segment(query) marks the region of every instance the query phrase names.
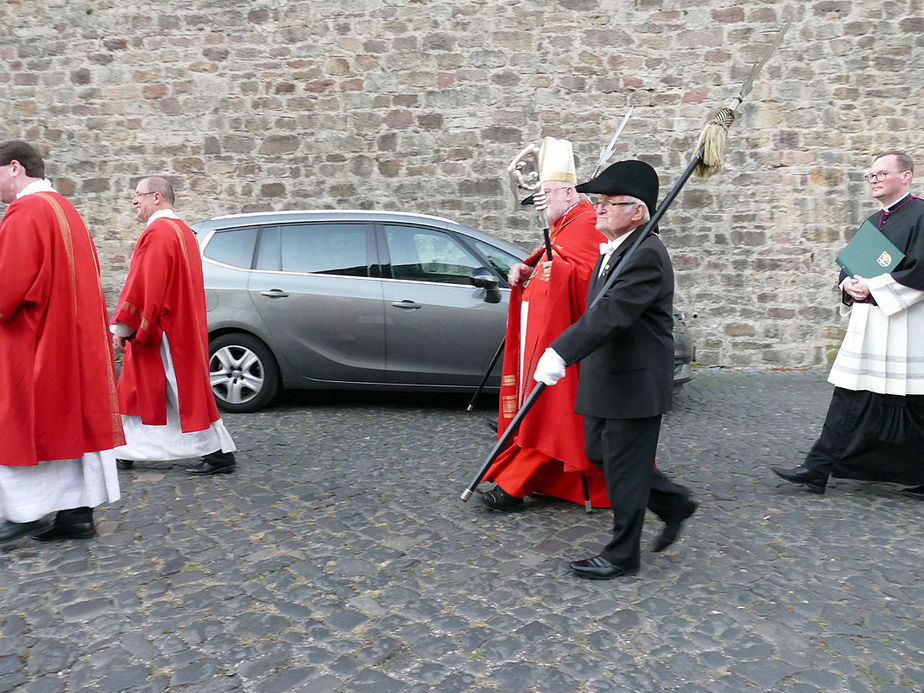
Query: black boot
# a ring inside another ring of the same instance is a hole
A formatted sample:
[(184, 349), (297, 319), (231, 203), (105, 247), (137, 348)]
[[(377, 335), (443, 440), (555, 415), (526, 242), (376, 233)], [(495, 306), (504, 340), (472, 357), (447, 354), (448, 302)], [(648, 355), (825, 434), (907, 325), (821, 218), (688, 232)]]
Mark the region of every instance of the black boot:
[(225, 453), (219, 450), (214, 452), (204, 455), (201, 462), (186, 469), (187, 474), (199, 476), (218, 474), (229, 474), (235, 471), (236, 463), (234, 454), (230, 452)]
[(66, 539), (88, 539), (96, 536), (92, 508), (86, 506), (58, 511), (53, 524), (49, 530), (33, 535), (33, 538), (39, 541), (48, 541)]

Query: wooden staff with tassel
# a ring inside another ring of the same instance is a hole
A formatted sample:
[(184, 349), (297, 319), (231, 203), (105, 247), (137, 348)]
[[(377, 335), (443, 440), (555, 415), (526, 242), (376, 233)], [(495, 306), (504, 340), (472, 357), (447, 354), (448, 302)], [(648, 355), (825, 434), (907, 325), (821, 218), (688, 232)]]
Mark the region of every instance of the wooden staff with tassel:
[[(721, 108), (704, 126), (697, 143), (695, 155), (646, 224), (642, 232), (627, 251), (620, 263), (611, 274), (584, 314), (589, 313), (597, 303), (610, 289), (642, 241), (649, 235), (687, 181), (694, 173), (699, 177), (710, 177), (720, 172), (725, 152), (728, 129), (735, 120), (735, 110), (751, 90), (755, 78), (781, 41), (791, 23), (787, 22), (781, 29), (761, 60), (756, 63), (730, 106)], [(489, 453), (483, 465), (460, 497), (464, 502), (469, 499), (497, 456), (506, 446), (525, 416), (539, 398), (546, 387), (544, 383), (538, 382), (534, 387), (512, 420)]]

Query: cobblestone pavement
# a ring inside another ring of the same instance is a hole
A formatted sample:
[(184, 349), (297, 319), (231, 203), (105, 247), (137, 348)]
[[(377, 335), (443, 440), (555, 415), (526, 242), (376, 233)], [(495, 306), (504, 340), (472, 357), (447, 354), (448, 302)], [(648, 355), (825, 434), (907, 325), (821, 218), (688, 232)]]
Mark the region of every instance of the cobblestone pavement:
[[(24, 540), (0, 549), (0, 691), (130, 691), (137, 693), (163, 691), (617, 691), (924, 691), (924, 544), (921, 531), (924, 505), (899, 495), (897, 486), (835, 480), (823, 497), (776, 480), (768, 466), (796, 464), (818, 432), (831, 391), (822, 373), (704, 370), (684, 389), (664, 426), (658, 464), (697, 493), (703, 504), (676, 545), (662, 554), (645, 553), (639, 576), (600, 583), (571, 577), (566, 562), (598, 552), (606, 536), (609, 515), (549, 499), (532, 499), (526, 513), (493, 514), (458, 497), (492, 445), (489, 404), (469, 415), (464, 398), (296, 393), (260, 414), (225, 417), (241, 451), (237, 474), (197, 480), (181, 473), (186, 463), (148, 465), (121, 473), (124, 500), (97, 513), (100, 536), (94, 540), (50, 545)], [(650, 543), (659, 524), (650, 516), (643, 541)]]

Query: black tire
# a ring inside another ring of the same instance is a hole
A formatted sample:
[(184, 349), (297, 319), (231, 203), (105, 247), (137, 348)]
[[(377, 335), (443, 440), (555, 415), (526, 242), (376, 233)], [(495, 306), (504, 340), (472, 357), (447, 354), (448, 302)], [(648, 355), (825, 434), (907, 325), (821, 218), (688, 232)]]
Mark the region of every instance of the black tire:
[(209, 342), (209, 366), (212, 388), (218, 408), (226, 412), (241, 413), (255, 412), (266, 406), (278, 392), (280, 380), (278, 366), (272, 353), (262, 341), (250, 335), (242, 333), (228, 333), (215, 338)]

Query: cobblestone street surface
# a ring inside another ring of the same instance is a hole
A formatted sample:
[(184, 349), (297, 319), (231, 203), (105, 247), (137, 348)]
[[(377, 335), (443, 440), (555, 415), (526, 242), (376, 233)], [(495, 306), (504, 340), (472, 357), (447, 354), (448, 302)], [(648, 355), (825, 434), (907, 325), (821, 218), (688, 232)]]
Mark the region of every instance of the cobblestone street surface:
[[(474, 414), (465, 412), (466, 397), (293, 393), (262, 413), (224, 417), (240, 449), (237, 474), (195, 479), (182, 473), (186, 462), (143, 465), (121, 473), (123, 501), (97, 511), (99, 538), (49, 545), (26, 539), (0, 548), (0, 692), (294, 691), (730, 691), (924, 691), (924, 504), (900, 495), (898, 486), (834, 480), (822, 497), (776, 479), (768, 467), (797, 465), (819, 432), (831, 391), (823, 372), (699, 370), (665, 420), (657, 463), (676, 480), (692, 488), (702, 503), (677, 543), (662, 554), (643, 552), (639, 576), (610, 581), (585, 581), (570, 575), (566, 562), (597, 553), (606, 539), (610, 514), (543, 498), (530, 498), (526, 512), (510, 515), (487, 512), (474, 497), (467, 504), (458, 499), (494, 442), (485, 420), (494, 415), (491, 397)], [(643, 540), (647, 548), (660, 525), (649, 515)]]

